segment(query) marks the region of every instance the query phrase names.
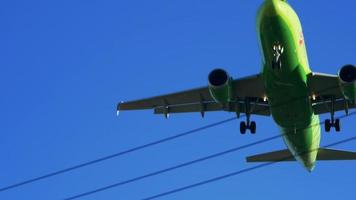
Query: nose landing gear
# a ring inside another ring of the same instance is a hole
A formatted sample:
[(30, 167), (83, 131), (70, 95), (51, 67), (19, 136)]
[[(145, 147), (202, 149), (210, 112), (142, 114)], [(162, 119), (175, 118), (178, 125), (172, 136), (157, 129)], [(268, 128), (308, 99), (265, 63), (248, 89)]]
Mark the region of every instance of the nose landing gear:
[(282, 68), (282, 64), (281, 57), (282, 53), (283, 55), (284, 49), (277, 41), (273, 46), (273, 53), (272, 68), (273, 70), (277, 69), (281, 70)]

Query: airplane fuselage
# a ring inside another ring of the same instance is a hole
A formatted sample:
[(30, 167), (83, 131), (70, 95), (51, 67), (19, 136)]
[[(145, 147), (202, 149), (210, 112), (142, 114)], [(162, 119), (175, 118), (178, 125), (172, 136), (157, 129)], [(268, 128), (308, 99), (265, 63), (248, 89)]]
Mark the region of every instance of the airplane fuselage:
[(266, 0), (261, 7), (258, 13), (257, 20), (257, 31), (263, 59), (263, 78), (268, 99), (271, 106), (271, 111), (274, 121), (278, 124), (281, 129), (285, 143), (293, 155), (310, 171), (314, 168), (315, 163), (320, 142), (320, 132), (319, 117), (313, 114), (312, 106), (307, 81), (307, 75), (311, 73), (309, 66), (301, 24), (297, 15), (290, 5), (283, 0)]

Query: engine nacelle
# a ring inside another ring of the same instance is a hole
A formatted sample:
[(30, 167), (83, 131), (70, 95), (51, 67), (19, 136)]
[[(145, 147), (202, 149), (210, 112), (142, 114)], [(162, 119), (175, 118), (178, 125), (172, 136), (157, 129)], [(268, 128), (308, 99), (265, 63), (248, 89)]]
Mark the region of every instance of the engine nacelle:
[(353, 101), (355, 101), (356, 99), (356, 67), (352, 65), (346, 65), (340, 69), (338, 76), (339, 76), (340, 84), (344, 95), (346, 99)]
[(232, 87), (231, 85), (232, 79), (226, 71), (222, 69), (215, 69), (208, 75), (209, 89), (210, 93), (214, 100), (219, 103), (227, 103), (232, 100), (233, 95), (232, 94)]

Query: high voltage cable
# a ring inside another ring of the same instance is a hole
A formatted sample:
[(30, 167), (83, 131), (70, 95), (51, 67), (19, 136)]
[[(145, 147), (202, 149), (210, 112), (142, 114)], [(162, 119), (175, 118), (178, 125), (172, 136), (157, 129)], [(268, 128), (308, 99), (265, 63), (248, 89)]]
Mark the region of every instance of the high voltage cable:
[(1, 192), (21, 186), (35, 182), (44, 179), (68, 172), (81, 168), (111, 159), (136, 151), (149, 147), (172, 140), (185, 136), (193, 134), (203, 130), (217, 126), (234, 120), (237, 118), (235, 117), (228, 119), (211, 124), (198, 128), (185, 132), (172, 136), (165, 138), (149, 143), (139, 146), (126, 150), (97, 159), (90, 161), (77, 165), (64, 169), (31, 179), (27, 180), (11, 185), (1, 188), (0, 187), (0, 192)]
[[(34, 178), (23, 181), (10, 185), (0, 188), (0, 192), (1, 192), (22, 186), (35, 182), (68, 172), (85, 167), (91, 165), (111, 159), (118, 157), (140, 150), (166, 142), (196, 133), (206, 129), (214, 127), (222, 124), (227, 123), (236, 119), (236, 117), (232, 117), (234, 118), (229, 118), (221, 121), (188, 131), (181, 133), (165, 138), (149, 143), (129, 149), (93, 160), (76, 165), (60, 170), (56, 171)], [(288, 102), (295, 101), (303, 98), (307, 98), (310, 96), (303, 96), (301, 97), (297, 97), (272, 107), (276, 107), (281, 106)], [(332, 89), (340, 87), (338, 86), (328, 88), (318, 92), (324, 92)], [(257, 113), (262, 112), (266, 110), (265, 108), (254, 112)], [(243, 117), (246, 115), (240, 115)]]
[[(66, 200), (70, 200), (77, 199), (82, 197), (87, 196), (100, 192), (131, 183), (147, 178), (161, 174), (181, 168), (185, 167), (205, 161), (218, 157), (231, 153), (244, 149), (260, 144), (279, 138), (283, 136), (284, 135), (278, 134), (278, 135), (271, 137), (266, 138), (258, 141), (237, 147), (213, 154), (187, 162), (177, 165), (164, 169), (160, 170), (140, 176), (126, 180), (113, 184), (92, 190), (88, 192), (83, 193), (63, 199)], [(345, 118), (349, 116), (356, 115), (356, 112), (353, 112), (348, 115), (342, 115), (338, 117), (340, 119)], [(306, 128), (311, 128), (315, 126), (318, 126), (325, 123), (323, 122), (321, 123), (312, 124)], [(284, 134), (286, 135), (290, 134), (294, 134), (294, 130), (293, 132)], [(264, 166), (268, 164), (267, 163), (265, 163), (260, 166)]]
[[(247, 168), (233, 172), (220, 176), (205, 180), (205, 181), (198, 182), (194, 184), (189, 185), (162, 193), (156, 195), (141, 199), (142, 200), (149, 200), (156, 199), (176, 193), (180, 192), (197, 187), (229, 178), (235, 176), (255, 170), (280, 162), (287, 160), (294, 157), (289, 156), (284, 158), (283, 158), (278, 161), (273, 161), (265, 163), (260, 164), (252, 167)], [(347, 139), (346, 139), (321, 147), (324, 148), (330, 147), (349, 142), (356, 140), (356, 135), (355, 137), (351, 137)], [(309, 152), (317, 151), (317, 149), (313, 150)], [(307, 153), (309, 153), (308, 152), (304, 152)]]
[(161, 170), (137, 177), (123, 181), (110, 185), (104, 187), (98, 188), (94, 190), (77, 195), (64, 199), (66, 200), (70, 200), (80, 198), (86, 196), (116, 187), (117, 187), (141, 180), (147, 178), (161, 174), (178, 169), (184, 167), (185, 167), (201, 162), (209, 160), (214, 158), (241, 150), (259, 144), (276, 139), (277, 138), (281, 137), (281, 135), (280, 135), (272, 137), (262, 140), (234, 148), (221, 152), (217, 153), (204, 157), (194, 160), (177, 165)]

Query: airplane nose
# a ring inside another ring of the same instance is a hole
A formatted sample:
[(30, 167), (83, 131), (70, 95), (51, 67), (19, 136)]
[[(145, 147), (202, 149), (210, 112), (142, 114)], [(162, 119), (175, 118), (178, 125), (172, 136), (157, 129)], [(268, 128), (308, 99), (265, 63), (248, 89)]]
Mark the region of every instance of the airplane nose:
[(265, 11), (264, 9), (266, 15), (270, 16), (274, 16), (278, 15), (281, 5), (282, 0), (268, 0), (266, 1), (265, 2), (265, 6), (264, 4), (265, 9)]
[(281, 0), (272, 0), (271, 2), (270, 9), (273, 14), (276, 15), (278, 14), (278, 9), (279, 11), (281, 4), (280, 6)]

